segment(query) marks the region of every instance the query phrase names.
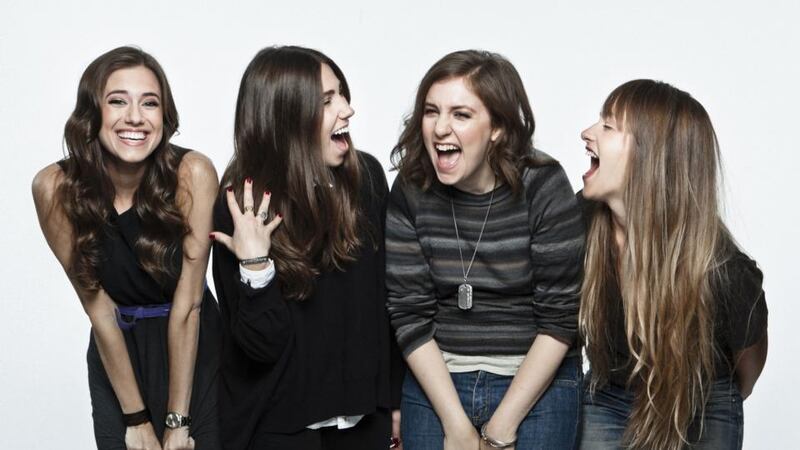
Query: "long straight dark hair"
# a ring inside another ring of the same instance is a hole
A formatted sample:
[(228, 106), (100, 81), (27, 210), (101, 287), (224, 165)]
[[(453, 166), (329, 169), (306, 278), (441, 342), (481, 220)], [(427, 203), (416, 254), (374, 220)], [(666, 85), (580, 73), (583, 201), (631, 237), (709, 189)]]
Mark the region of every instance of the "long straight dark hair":
[(179, 127), (178, 114), (165, 73), (155, 58), (138, 48), (126, 46), (112, 50), (100, 56), (89, 65), (80, 79), (75, 107), (65, 126), (64, 137), (67, 156), (60, 164), (65, 175), (58, 192), (62, 207), (73, 228), (73, 256), (68, 269), (72, 277), (82, 289), (93, 290), (99, 289), (98, 268), (101, 263), (100, 246), (103, 230), (112, 212), (115, 190), (105, 166), (108, 156), (98, 137), (102, 124), (102, 98), (106, 83), (112, 73), (117, 70), (141, 66), (151, 71), (158, 81), (161, 91), (161, 102), (163, 114), (163, 138), (146, 162), (145, 173), (134, 195), (134, 210), (141, 222), (141, 233), (134, 246), (143, 269), (161, 284), (169, 277), (177, 275), (177, 269), (171, 262), (182, 240), (191, 231), (176, 203), (177, 173), (184, 150), (171, 146), (169, 141)]
[[(283, 216), (283, 224), (274, 232), (271, 252), (287, 299), (301, 300), (309, 297), (314, 289), (314, 280), (323, 269), (342, 269), (344, 263), (354, 260), (354, 253), (361, 243), (359, 239), (360, 219), (357, 209), (359, 204), (360, 169), (358, 156), (348, 135), (350, 149), (340, 166), (333, 168), (326, 167), (321, 154), (320, 134), (324, 107), (321, 80), (322, 63), (329, 66), (340, 82), (342, 95), (350, 102), (350, 91), (343, 73), (333, 61), (319, 51), (295, 46), (263, 48), (249, 64), (241, 80), (235, 115), (235, 152), (223, 176), (221, 188), (233, 187), (240, 205), (242, 201), (241, 183), (248, 177), (252, 177), (254, 192), (271, 191), (270, 209), (272, 214), (280, 212)], [(263, 196), (255, 194), (256, 210)]]
[(521, 78), (512, 63), (500, 54), (478, 50), (462, 50), (444, 56), (431, 67), (424, 76), (418, 88), (412, 113), (405, 121), (405, 127), (398, 142), (391, 153), (391, 159), (401, 178), (409, 181), (425, 190), (434, 182), (436, 175), (424, 144), (422, 133), (422, 120), (424, 115), (426, 98), (431, 87), (437, 82), (463, 77), (468, 85), (489, 111), (493, 127), (503, 129), (499, 139), (486, 150), (488, 163), (501, 182), (509, 185), (514, 193), (518, 194), (522, 189), (521, 174), (524, 167), (554, 164), (555, 161), (533, 148), (532, 140), (535, 128), (534, 116)]

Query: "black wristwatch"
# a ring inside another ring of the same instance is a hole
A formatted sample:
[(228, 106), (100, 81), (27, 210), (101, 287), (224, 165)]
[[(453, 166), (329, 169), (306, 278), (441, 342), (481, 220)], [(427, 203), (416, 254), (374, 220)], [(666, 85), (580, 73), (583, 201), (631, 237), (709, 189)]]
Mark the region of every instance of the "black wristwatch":
[(172, 429), (176, 429), (182, 427), (191, 425), (191, 417), (182, 415), (176, 412), (169, 412), (166, 414), (165, 423), (166, 427)]

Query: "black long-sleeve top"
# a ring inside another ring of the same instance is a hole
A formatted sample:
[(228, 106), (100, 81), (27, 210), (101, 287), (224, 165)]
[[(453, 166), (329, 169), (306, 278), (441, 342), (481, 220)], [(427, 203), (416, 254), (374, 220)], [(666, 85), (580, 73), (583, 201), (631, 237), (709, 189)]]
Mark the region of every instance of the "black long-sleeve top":
[[(388, 188), (382, 168), (374, 157), (359, 151), (362, 171), (361, 212), (369, 225), (360, 235), (362, 243), (355, 261), (344, 266), (344, 270), (323, 271), (316, 280), (313, 295), (302, 301), (287, 300), (282, 294), (281, 281), (276, 277), (266, 288), (254, 289), (241, 281), (237, 258), (222, 245), (214, 244), (213, 273), (223, 321), (223, 336), (220, 389), (220, 414), (221, 436), (226, 449), (247, 449), (253, 436), (261, 432), (296, 432), (316, 422), (337, 416), (369, 414), (377, 409), (398, 406), (402, 374), (396, 373), (390, 381), (390, 369), (402, 367), (399, 351), (393, 345), (385, 304), (383, 225)], [(219, 198), (214, 210), (215, 229), (232, 235), (233, 223), (224, 198)]]

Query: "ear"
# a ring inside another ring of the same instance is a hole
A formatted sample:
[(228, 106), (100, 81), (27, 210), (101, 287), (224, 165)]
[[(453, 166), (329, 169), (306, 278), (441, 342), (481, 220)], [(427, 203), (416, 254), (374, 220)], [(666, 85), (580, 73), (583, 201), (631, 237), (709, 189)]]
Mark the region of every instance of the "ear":
[(497, 141), (498, 138), (502, 135), (503, 131), (501, 128), (493, 128), (490, 137), (490, 141), (493, 143)]

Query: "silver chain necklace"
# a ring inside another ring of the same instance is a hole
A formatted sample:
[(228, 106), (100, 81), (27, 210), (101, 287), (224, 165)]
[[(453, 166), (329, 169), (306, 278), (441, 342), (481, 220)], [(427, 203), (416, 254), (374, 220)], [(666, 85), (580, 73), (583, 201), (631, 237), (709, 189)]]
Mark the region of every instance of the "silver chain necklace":
[(458, 246), (459, 254), (462, 270), (464, 283), (458, 286), (458, 307), (462, 310), (470, 310), (473, 305), (473, 288), (468, 282), (468, 276), (477, 254), (478, 248), (480, 242), (486, 226), (493, 202), (493, 198), (496, 186), (496, 179), (495, 179), (490, 198), (489, 204), (486, 213), (469, 265), (465, 268), (456, 218), (452, 196), (450, 197), (451, 209)]

